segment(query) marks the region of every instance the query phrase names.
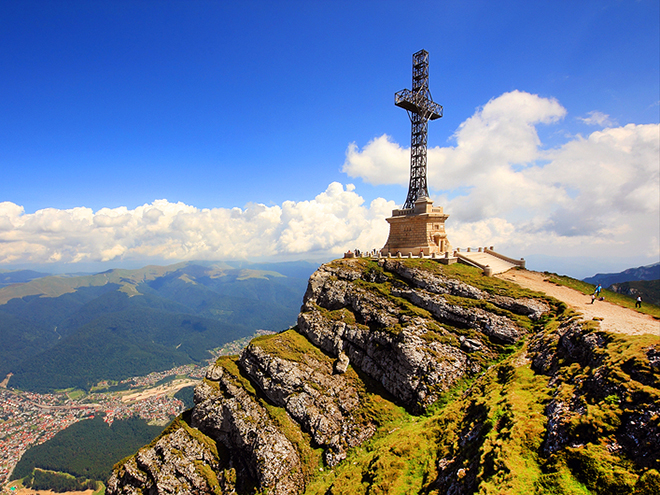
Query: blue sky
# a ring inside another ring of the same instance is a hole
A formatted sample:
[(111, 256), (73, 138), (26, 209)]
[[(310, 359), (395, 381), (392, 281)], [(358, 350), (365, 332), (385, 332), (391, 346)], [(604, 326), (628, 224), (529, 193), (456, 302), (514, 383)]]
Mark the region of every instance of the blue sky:
[[(46, 263), (127, 263), (265, 256), (277, 259), (334, 257), (348, 247), (379, 248), (387, 239), (386, 215), (406, 197), (410, 124), (405, 112), (393, 105), (394, 92), (411, 86), (411, 54), (423, 48), (430, 52), (430, 88), (435, 101), (444, 106), (444, 117), (429, 126), (429, 181), (433, 199), (451, 214), (447, 228), (454, 246), (494, 244), (511, 254), (537, 260), (537, 270), (589, 265), (579, 276), (658, 261), (658, 126), (660, 110), (660, 4), (656, 1), (501, 2), (303, 1), (61, 1), (0, 1), (0, 171), (0, 268)], [(587, 173), (563, 180), (584, 163)], [(508, 153), (521, 142), (521, 152)], [(488, 183), (497, 195), (486, 192)]]

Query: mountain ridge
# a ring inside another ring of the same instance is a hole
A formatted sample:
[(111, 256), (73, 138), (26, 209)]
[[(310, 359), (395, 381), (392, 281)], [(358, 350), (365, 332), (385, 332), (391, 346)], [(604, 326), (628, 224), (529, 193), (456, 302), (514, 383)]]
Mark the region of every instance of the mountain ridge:
[(660, 279), (660, 262), (653, 264), (627, 269), (617, 273), (598, 273), (594, 276), (583, 279), (584, 282), (595, 284), (600, 284), (604, 287), (608, 287), (614, 284), (635, 281), (647, 281)]
[[(0, 327), (5, 329), (0, 337), (0, 375), (13, 374), (8, 386), (41, 392), (71, 387), (89, 388), (94, 380), (127, 378), (132, 374), (145, 374), (185, 363), (200, 363), (211, 357), (207, 351), (235, 339), (250, 335), (257, 329), (277, 330), (294, 324), (307, 278), (316, 266), (306, 263), (288, 263), (282, 265), (280, 274), (277, 263), (264, 265), (242, 262), (185, 262), (164, 267), (152, 265), (135, 270), (116, 269), (80, 277), (51, 276), (0, 288)], [(106, 348), (109, 341), (129, 352), (124, 359), (143, 365), (123, 368), (120, 358), (104, 361), (96, 349), (107, 349), (111, 356), (117, 354)], [(68, 376), (57, 370), (70, 369)], [(123, 340), (116, 340), (121, 332)], [(77, 364), (81, 370), (74, 373)]]
[(478, 270), (460, 265), (443, 266), (429, 260), (340, 260), (321, 266), (310, 279), (296, 327), (278, 334), (254, 339), (240, 356), (221, 358), (207, 370), (205, 381), (195, 389), (195, 407), (175, 420), (159, 438), (116, 466), (108, 485), (108, 494), (172, 492), (181, 493), (359, 494), (378, 493), (656, 493), (660, 486), (660, 427), (659, 392), (660, 350), (656, 335), (624, 336), (599, 331), (597, 322), (584, 322), (561, 302), (501, 280), (484, 278)]

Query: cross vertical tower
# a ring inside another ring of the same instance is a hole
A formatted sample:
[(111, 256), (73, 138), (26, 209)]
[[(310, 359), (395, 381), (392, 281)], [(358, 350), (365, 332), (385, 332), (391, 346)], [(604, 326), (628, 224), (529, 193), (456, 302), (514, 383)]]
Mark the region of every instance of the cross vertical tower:
[(408, 195), (403, 208), (392, 210), (392, 216), (385, 220), (391, 225), (387, 242), (379, 253), (389, 256), (443, 256), (442, 263), (454, 263), (456, 258), (450, 256), (452, 249), (445, 231), (445, 222), (449, 215), (445, 214), (442, 207), (434, 207), (432, 200), (428, 197), (427, 178), (427, 139), (428, 121), (442, 117), (443, 107), (433, 102), (428, 86), (428, 52), (421, 50), (413, 55), (413, 67), (412, 90), (405, 89), (395, 94), (395, 105), (405, 109), (411, 121), (411, 169)]
[(408, 194), (403, 209), (414, 208), (416, 200), (423, 197), (428, 197), (427, 178), (427, 143), (428, 121), (442, 117), (443, 110), (442, 106), (432, 101), (429, 88), (428, 51), (422, 50), (413, 54), (412, 90), (405, 89), (395, 93), (395, 105), (405, 109), (409, 116), (411, 123), (411, 168)]

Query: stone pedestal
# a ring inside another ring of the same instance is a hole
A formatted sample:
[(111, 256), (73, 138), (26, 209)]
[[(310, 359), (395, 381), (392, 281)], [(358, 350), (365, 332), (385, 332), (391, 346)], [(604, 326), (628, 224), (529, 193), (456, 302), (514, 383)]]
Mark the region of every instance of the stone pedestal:
[(389, 254), (395, 256), (399, 253), (404, 256), (411, 254), (415, 256), (424, 255), (451, 253), (452, 249), (445, 232), (445, 222), (449, 215), (443, 213), (443, 207), (434, 207), (431, 199), (427, 197), (421, 197), (415, 203), (415, 208), (409, 209), (393, 210), (391, 217), (386, 219), (390, 226), (390, 232), (387, 242), (380, 252), (385, 256)]

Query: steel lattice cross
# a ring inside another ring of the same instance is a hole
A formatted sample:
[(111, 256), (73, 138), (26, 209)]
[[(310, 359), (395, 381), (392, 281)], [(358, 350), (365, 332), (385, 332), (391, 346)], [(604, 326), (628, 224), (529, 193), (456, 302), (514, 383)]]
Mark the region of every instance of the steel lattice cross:
[(395, 93), (395, 105), (407, 110), (411, 123), (411, 168), (408, 194), (403, 209), (414, 208), (415, 202), (418, 198), (428, 196), (427, 179), (427, 145), (428, 121), (442, 118), (443, 110), (442, 106), (432, 101), (429, 86), (428, 60), (429, 54), (423, 49), (413, 55), (413, 65), (412, 90), (405, 89)]

